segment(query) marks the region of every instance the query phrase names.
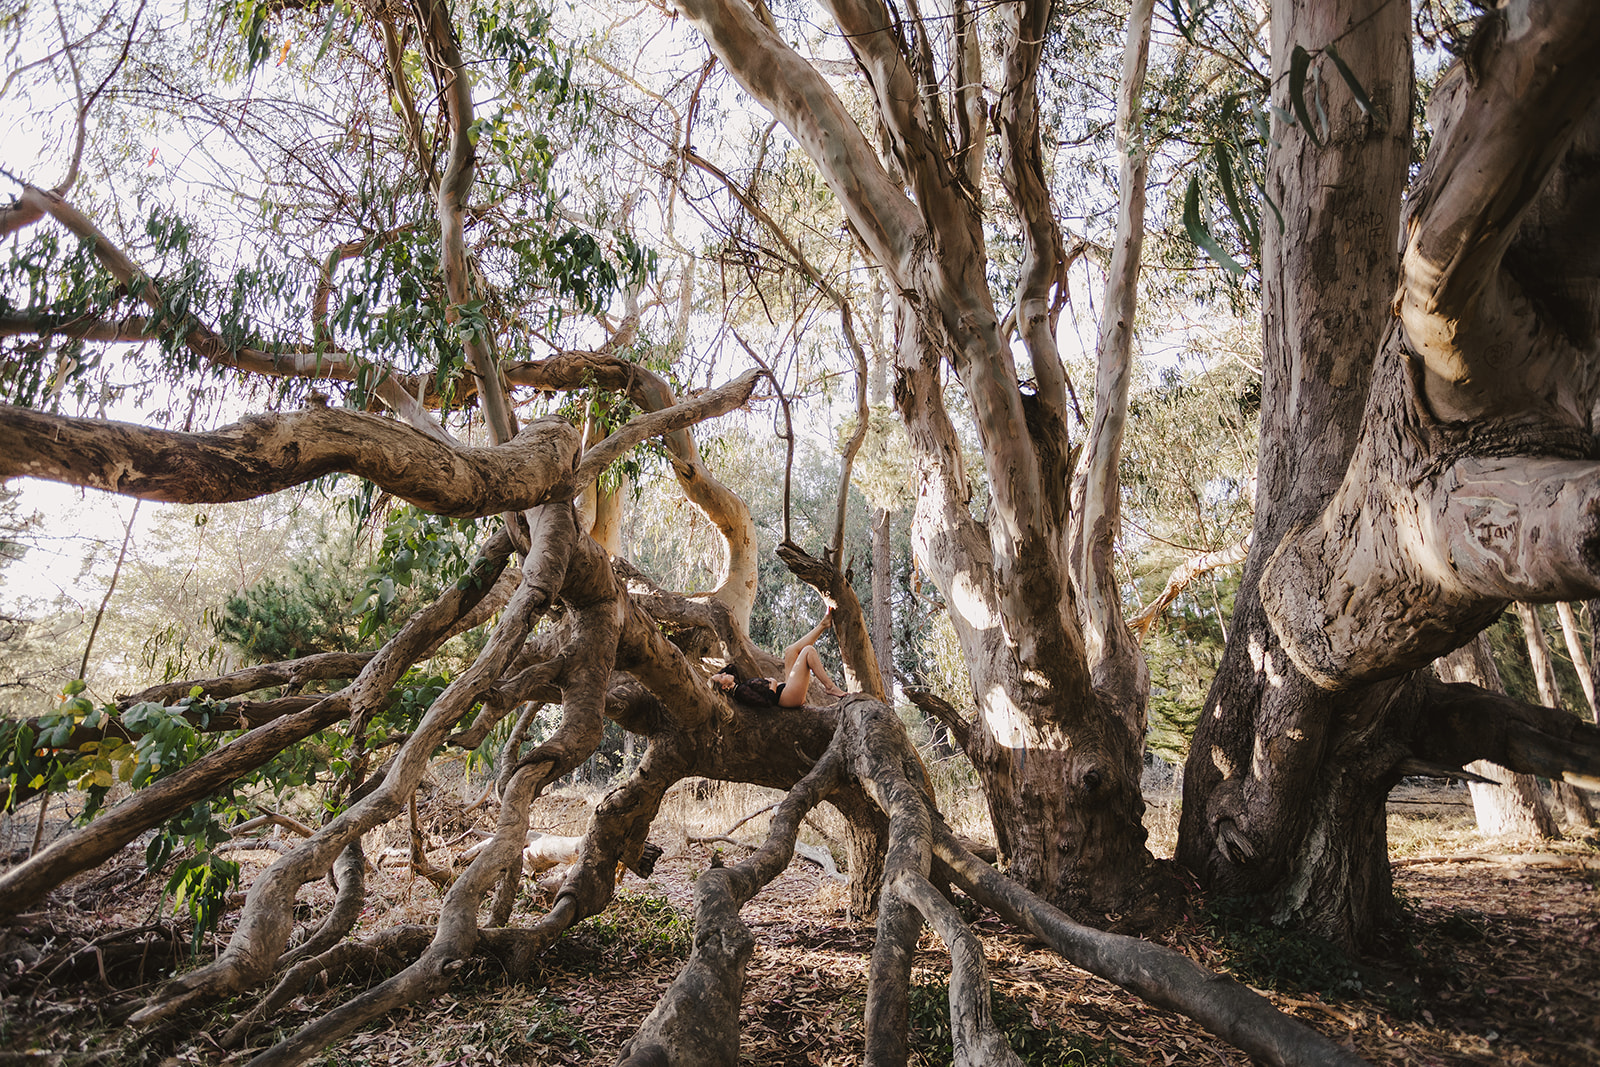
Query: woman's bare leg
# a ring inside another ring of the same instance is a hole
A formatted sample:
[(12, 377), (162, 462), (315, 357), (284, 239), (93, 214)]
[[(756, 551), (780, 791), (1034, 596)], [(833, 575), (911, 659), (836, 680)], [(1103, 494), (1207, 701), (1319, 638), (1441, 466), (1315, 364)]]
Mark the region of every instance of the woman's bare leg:
[(831, 608), (817, 625), (804, 636), (786, 648), (783, 655), (785, 675), (792, 676), (796, 662), (802, 654), (803, 650), (814, 645), (821, 634), (831, 627)]
[(822, 684), (828, 695), (837, 698), (845, 694), (834, 684), (814, 646), (809, 644), (804, 646), (789, 669), (785, 682), (784, 689), (779, 698), (779, 705), (785, 707), (797, 707), (804, 704), (811, 677), (815, 676)]

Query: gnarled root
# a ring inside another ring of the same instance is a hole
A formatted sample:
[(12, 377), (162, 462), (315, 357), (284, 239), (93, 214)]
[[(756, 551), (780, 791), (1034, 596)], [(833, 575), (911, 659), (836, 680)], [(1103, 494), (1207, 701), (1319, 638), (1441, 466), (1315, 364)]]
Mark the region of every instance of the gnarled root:
[(993, 1021), (989, 984), (978, 940), (928, 875), (948, 881), (1042, 939), (1075, 964), (1115, 982), (1155, 1004), (1180, 1011), (1263, 1062), (1278, 1065), (1356, 1065), (1364, 1061), (1284, 1014), (1244, 986), (1208, 971), (1181, 954), (1149, 942), (1083, 927), (973, 856), (954, 837), (936, 812), (916, 752), (891, 708), (868, 698), (853, 695), (843, 702), (838, 732), (825, 755), (779, 807), (770, 836), (759, 852), (734, 868), (708, 870), (697, 883), (695, 949), (688, 965), (624, 1049), (621, 1063), (633, 1067), (737, 1063), (737, 1005), (753, 943), (737, 912), (792, 856), (797, 823), (823, 793), (856, 780), (890, 817), (889, 848), (868, 994), (866, 1063), (889, 1065), (906, 1063), (905, 1028), (911, 957), (924, 919), (936, 929), (951, 951), (950, 1007), (956, 1064), (1009, 1064), (1018, 1062)]
[(286, 946), (292, 920), (292, 900), (300, 885), (323, 874), (351, 841), (398, 814), (422, 778), (432, 754), (445, 735), (495, 681), (528, 633), (536, 606), (545, 599), (530, 567), (495, 631), (478, 659), (442, 692), (399, 753), (379, 787), (327, 824), (293, 853), (274, 863), (252, 886), (240, 923), (222, 956), (215, 963), (174, 981), (167, 996), (157, 1000), (132, 1017), (136, 1024), (162, 1019), (202, 998), (220, 996), (247, 988), (269, 975)]
[(756, 852), (734, 867), (714, 867), (701, 875), (695, 885), (695, 935), (691, 959), (622, 1051), (621, 1063), (633, 1067), (661, 1064), (700, 1064), (709, 1067), (734, 1067), (738, 1062), (738, 1021), (747, 964), (755, 941), (738, 914), (743, 905), (790, 863), (801, 819), (836, 785), (841, 767), (836, 750), (832, 750), (790, 791), (773, 815), (768, 838)]
[(491, 846), (479, 855), (445, 895), (435, 938), (419, 959), (397, 975), (332, 1010), (251, 1061), (251, 1067), (283, 1067), (303, 1063), (320, 1050), (396, 1007), (445, 990), (478, 943), (477, 908), (484, 895), (497, 883), (504, 869), (520, 857), (531, 802), (549, 778), (549, 762), (522, 767), (511, 781)]

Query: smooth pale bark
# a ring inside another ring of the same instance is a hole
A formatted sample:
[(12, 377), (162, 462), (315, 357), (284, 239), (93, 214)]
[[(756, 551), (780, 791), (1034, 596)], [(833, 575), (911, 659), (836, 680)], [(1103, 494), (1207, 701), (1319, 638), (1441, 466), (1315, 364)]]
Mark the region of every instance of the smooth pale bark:
[[(890, 173), (822, 76), (747, 6), (725, 0), (682, 0), (680, 8), (747, 93), (787, 127), (830, 185), (861, 243), (887, 274), (899, 340), (894, 393), (912, 444), (919, 489), (912, 534), (920, 561), (944, 594), (972, 676), (980, 716), (969, 743), (1012, 874), (1056, 899), (1109, 911), (1133, 900), (1148, 869), (1138, 785), (1142, 739), (1110, 697), (1095, 693), (1071, 571), (1069, 494), (1072, 452), (1066, 432), (1067, 379), (1050, 335), (1052, 292), (1064, 263), (1043, 180), (1035, 92), (1049, 9), (1046, 3), (1009, 4), (1000, 11), (1000, 91), (993, 122), (1000, 134), (1003, 180), (1024, 222), (1025, 260), (1018, 325), (1033, 363), (1034, 390), (1024, 391), (986, 279), (985, 216), (961, 168), (935, 89), (915, 73), (931, 56), (930, 26), (916, 23), (909, 42), (880, 0), (837, 0), (826, 5), (864, 72), (895, 174)], [(960, 381), (982, 441), (991, 509), (981, 523), (970, 514), (971, 485), (943, 398), (948, 367)]]
[[(449, 145), (444, 170), (436, 185), (436, 212), (440, 225), (440, 265), (451, 306), (447, 311), (447, 321), (458, 320), (460, 307), (480, 295), (471, 281), (465, 237), (465, 206), (475, 172), (474, 119), (470, 80), (462, 59), (446, 0), (420, 0), (413, 7), (423, 44), (419, 51), (434, 77), (447, 123)], [(517, 429), (491, 335), (485, 331), (474, 331), (462, 341), (466, 366), (483, 399), (481, 406), (493, 444), (503, 444), (515, 437)]]
[[(1527, 839), (1560, 837), (1535, 777), (1517, 773), (1489, 761), (1479, 760), (1465, 764), (1465, 770), (1491, 780), (1494, 784), (1468, 780), (1479, 832), (1492, 836)], [(1486, 635), (1480, 633), (1473, 641), (1439, 660), (1435, 665), (1438, 674), (1444, 681), (1471, 683), (1493, 691), (1504, 692), (1503, 683), (1493, 660)]]
[(1556, 607), (1563, 634), (1564, 641), (1572, 661), (1592, 716), (1600, 716), (1600, 705), (1597, 701), (1589, 658), (1584, 648), (1576, 616), (1571, 603), (1563, 601), (1557, 603)]
[(1144, 738), (1149, 677), (1141, 652), (1121, 616), (1121, 586), (1115, 573), (1114, 549), (1120, 530), (1120, 461), (1133, 367), (1133, 344), (1146, 198), (1147, 155), (1142, 102), (1154, 0), (1137, 0), (1131, 5), (1118, 101), (1116, 128), (1120, 171), (1117, 227), (1107, 279), (1098, 342), (1094, 416), (1073, 498), (1079, 521), (1074, 529), (1073, 562), (1085, 641), (1097, 689), (1115, 694), (1117, 708), (1132, 735)]
[[(897, 670), (895, 665), (893, 614), (890, 595), (892, 566), (891, 553), (892, 513), (884, 508), (875, 507), (872, 514), (871, 533), (871, 575), (870, 596), (872, 641), (885, 682), (892, 686)], [(872, 359), (869, 370), (869, 398), (873, 406), (885, 404), (888, 398), (888, 363), (883, 344), (883, 296), (881, 276), (875, 272), (870, 293), (867, 318), (870, 330)]]

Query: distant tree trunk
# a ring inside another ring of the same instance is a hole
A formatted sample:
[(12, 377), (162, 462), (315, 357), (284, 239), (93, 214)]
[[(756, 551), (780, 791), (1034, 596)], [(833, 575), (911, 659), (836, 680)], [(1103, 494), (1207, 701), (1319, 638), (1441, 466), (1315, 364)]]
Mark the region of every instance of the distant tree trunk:
[[(1486, 760), (1468, 763), (1466, 770), (1499, 783), (1495, 785), (1468, 781), (1480, 833), (1496, 837), (1553, 839), (1560, 836), (1535, 776), (1517, 773)], [(1440, 677), (1449, 682), (1468, 682), (1496, 692), (1504, 692), (1503, 683), (1493, 660), (1486, 635), (1480, 633), (1472, 642), (1440, 658), (1435, 665)]]
[[(1590, 626), (1590, 639), (1588, 660), (1590, 676), (1590, 690), (1600, 692), (1600, 600), (1589, 600), (1584, 603)], [(1600, 725), (1600, 703), (1591, 708), (1594, 721)]]
[(1600, 714), (1600, 706), (1597, 702), (1589, 657), (1583, 646), (1576, 616), (1570, 603), (1563, 601), (1556, 605), (1565, 643), (1572, 661), (1592, 717)]
[[(892, 579), (892, 514), (887, 508), (875, 507), (872, 514), (871, 529), (871, 560), (870, 609), (872, 624), (872, 641), (891, 703), (895, 682), (894, 630), (891, 601)], [(867, 318), (870, 340), (869, 399), (874, 408), (888, 401), (888, 359), (884, 356), (882, 303), (883, 294), (880, 276), (875, 272)]]
[[(1536, 606), (1518, 601), (1514, 606), (1522, 627), (1540, 699), (1545, 706), (1558, 709), (1563, 707), (1559, 692), (1558, 682), (1545, 631)], [(1552, 783), (1556, 800), (1562, 807), (1566, 822), (1573, 827), (1586, 828), (1593, 826), (1595, 821), (1593, 809), (1585, 793), (1568, 783), (1559, 780)]]

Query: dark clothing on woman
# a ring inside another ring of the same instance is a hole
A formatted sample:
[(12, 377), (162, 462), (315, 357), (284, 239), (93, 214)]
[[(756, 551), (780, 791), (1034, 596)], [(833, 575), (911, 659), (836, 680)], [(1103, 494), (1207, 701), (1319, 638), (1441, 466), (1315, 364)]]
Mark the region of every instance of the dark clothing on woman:
[(735, 679), (735, 685), (732, 690), (732, 697), (741, 703), (756, 707), (770, 707), (777, 706), (785, 683), (778, 683), (774, 688), (766, 678), (741, 679), (734, 664), (728, 663), (717, 674), (725, 674)]

